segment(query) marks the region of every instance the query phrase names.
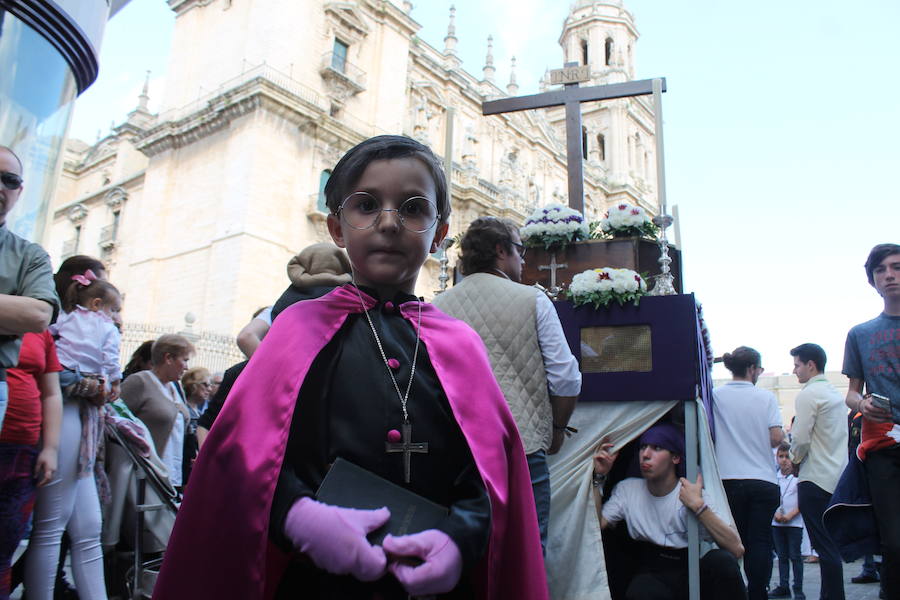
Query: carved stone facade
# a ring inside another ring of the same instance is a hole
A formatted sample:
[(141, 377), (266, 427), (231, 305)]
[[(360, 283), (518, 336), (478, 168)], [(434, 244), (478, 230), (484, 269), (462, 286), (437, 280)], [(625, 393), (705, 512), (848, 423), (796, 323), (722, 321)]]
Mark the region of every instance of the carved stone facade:
[[(234, 335), (257, 307), (273, 303), (287, 285), (285, 266), (290, 257), (310, 243), (328, 239), (321, 189), (336, 161), (349, 148), (373, 134), (402, 133), (427, 143), (443, 158), (449, 122), (452, 118), (452, 236), (464, 230), (475, 217), (491, 214), (522, 222), (533, 207), (566, 200), (565, 143), (561, 111), (535, 111), (483, 118), (480, 103), (517, 91), (515, 80), (503, 91), (493, 80), (493, 58), (489, 50), (482, 78), (463, 70), (456, 53), (455, 25), (452, 20), (441, 51), (416, 36), (419, 26), (408, 2), (375, 1), (273, 0), (264, 4), (223, 0), (168, 0), (177, 16), (163, 108), (156, 116), (146, 110), (146, 88), (128, 119), (92, 146), (71, 140), (53, 211), (49, 250), (57, 263), (74, 227), (68, 216), (76, 205), (84, 208), (74, 252), (100, 255), (111, 265), (110, 279), (126, 293), (126, 320), (177, 328), (187, 311), (196, 314), (198, 329)], [(586, 162), (585, 205), (588, 218), (598, 219), (610, 203), (626, 199), (655, 211), (655, 183), (644, 157), (652, 164), (653, 120), (645, 98), (585, 105)], [(569, 61), (587, 56), (596, 83), (615, 82), (633, 76), (633, 50), (637, 36), (632, 17), (618, 0), (576, 2), (559, 39)], [(416, 292), (430, 298), (438, 285), (439, 261), (428, 259)], [(606, 64), (607, 40), (612, 38), (614, 62)]]

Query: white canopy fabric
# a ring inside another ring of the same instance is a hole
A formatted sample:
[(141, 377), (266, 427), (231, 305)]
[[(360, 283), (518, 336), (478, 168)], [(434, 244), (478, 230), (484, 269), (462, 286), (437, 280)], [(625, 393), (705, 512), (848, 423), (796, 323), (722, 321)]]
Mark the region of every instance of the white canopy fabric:
[[(675, 406), (678, 402), (581, 402), (569, 423), (580, 431), (567, 440), (558, 454), (549, 457), (551, 488), (551, 506), (546, 565), (551, 598), (555, 600), (606, 600), (610, 599), (600, 530), (591, 488), (592, 456), (600, 441), (607, 436), (614, 445), (613, 451), (617, 451), (637, 437)], [(702, 403), (698, 403), (698, 418), (699, 458), (706, 491), (724, 519), (733, 524), (724, 490), (720, 480), (706, 414)]]

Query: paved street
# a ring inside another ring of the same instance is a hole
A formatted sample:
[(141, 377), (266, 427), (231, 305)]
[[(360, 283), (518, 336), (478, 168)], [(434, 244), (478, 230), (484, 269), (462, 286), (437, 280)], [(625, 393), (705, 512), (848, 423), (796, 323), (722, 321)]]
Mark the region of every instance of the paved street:
[[(861, 569), (861, 560), (857, 562), (843, 565), (846, 600), (879, 600), (879, 584), (854, 584), (850, 582), (851, 578), (859, 574)], [(820, 588), (819, 564), (804, 563), (804, 592), (808, 600), (818, 600)], [(778, 567), (776, 562), (773, 569), (772, 588), (778, 585)], [(12, 600), (17, 600), (21, 598), (22, 589), (20, 586), (11, 597)], [(70, 582), (73, 581), (71, 571), (67, 564), (67, 573)], [(19, 550), (24, 550), (23, 543)]]
[[(849, 580), (860, 573), (862, 561), (843, 565), (846, 600), (879, 600), (879, 584), (853, 584)], [(805, 563), (804, 568), (804, 592), (808, 600), (818, 600), (820, 589), (820, 572), (818, 564)], [(776, 562), (773, 572), (772, 587), (777, 586), (778, 582), (778, 567)]]

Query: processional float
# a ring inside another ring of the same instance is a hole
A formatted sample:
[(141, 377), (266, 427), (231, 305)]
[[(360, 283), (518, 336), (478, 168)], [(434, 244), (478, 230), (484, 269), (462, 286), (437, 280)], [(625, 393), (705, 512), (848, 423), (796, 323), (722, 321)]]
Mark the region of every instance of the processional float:
[[(637, 238), (581, 241), (557, 247), (530, 249), (523, 268), (522, 282), (543, 287), (553, 299), (571, 350), (578, 360), (583, 379), (582, 394), (571, 423), (580, 429), (550, 461), (553, 494), (547, 561), (548, 579), (553, 599), (608, 597), (605, 573), (596, 574), (598, 545), (591, 537), (599, 535), (599, 523), (592, 512), (591, 457), (603, 434), (619, 434), (616, 451), (674, 407), (683, 407), (686, 442), (686, 476), (693, 482), (702, 467), (707, 490), (722, 508), (728, 506), (712, 459), (700, 464), (699, 455), (711, 455), (711, 355), (703, 334), (702, 320), (693, 294), (683, 294), (681, 252), (669, 244), (665, 231), (674, 221), (667, 213), (663, 144), (662, 96), (667, 84), (662, 78), (580, 88), (579, 83), (590, 80), (590, 67), (568, 62), (563, 69), (551, 71), (551, 83), (562, 83), (564, 88), (539, 94), (483, 102), (484, 116), (558, 106), (565, 106), (569, 207), (584, 215), (581, 103), (652, 94), (654, 108), (659, 211), (653, 220), (659, 231), (658, 241)], [(561, 294), (577, 273), (597, 267), (625, 268), (648, 274), (654, 285), (638, 305), (613, 303), (602, 309), (576, 305)], [(689, 598), (699, 599), (699, 574), (700, 544), (697, 519), (691, 517), (688, 530)]]

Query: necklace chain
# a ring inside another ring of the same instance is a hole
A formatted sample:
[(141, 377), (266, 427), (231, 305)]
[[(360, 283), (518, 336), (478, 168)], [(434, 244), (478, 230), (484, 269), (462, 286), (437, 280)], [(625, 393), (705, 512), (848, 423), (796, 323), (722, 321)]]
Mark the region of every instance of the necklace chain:
[(357, 287), (354, 281), (354, 288), (361, 303), (363, 310), (376, 342), (378, 348), (382, 358), (401, 403), (401, 407), (405, 424), (409, 421), (407, 407), (408, 398), (413, 380), (416, 366), (420, 337), (419, 333), (421, 325), (422, 305), (421, 301), (417, 302), (418, 306), (418, 320), (416, 330), (416, 339), (411, 369), (410, 377), (404, 394), (401, 393), (399, 386), (387, 358), (373, 322), (366, 307), (358, 287)]

